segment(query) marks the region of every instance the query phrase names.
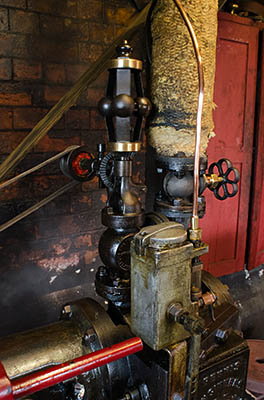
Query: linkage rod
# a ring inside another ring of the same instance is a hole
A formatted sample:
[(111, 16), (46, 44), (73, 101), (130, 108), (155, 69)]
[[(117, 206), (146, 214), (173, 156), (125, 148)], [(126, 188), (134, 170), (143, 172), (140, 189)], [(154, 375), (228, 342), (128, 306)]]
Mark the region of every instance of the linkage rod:
[(34, 172), (44, 167), (62, 157), (72, 151), (80, 147), (80, 146), (75, 145), (77, 146), (71, 146), (67, 148), (63, 151), (48, 159), (43, 162), (20, 174), (0, 184), (0, 190), (5, 188), (14, 183)]

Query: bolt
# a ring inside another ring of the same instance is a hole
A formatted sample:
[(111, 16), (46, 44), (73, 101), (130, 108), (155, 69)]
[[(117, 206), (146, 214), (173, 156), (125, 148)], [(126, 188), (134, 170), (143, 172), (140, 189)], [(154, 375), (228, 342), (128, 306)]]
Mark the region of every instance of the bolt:
[(121, 279), (118, 277), (116, 277), (113, 281), (113, 285), (115, 286), (119, 286)]
[(75, 399), (78, 400), (83, 400), (85, 395), (85, 386), (78, 382), (74, 385), (74, 391)]
[(62, 315), (65, 317), (70, 318), (72, 314), (72, 309), (71, 305), (65, 305), (62, 310)]
[(228, 339), (230, 334), (229, 330), (225, 330), (217, 329), (215, 336), (216, 341), (220, 344), (225, 344)]
[(167, 317), (170, 321), (175, 322), (179, 322), (180, 317), (182, 316), (184, 311), (181, 304), (179, 303), (171, 303), (167, 309)]
[(102, 266), (100, 267), (99, 267), (98, 271), (99, 277), (103, 277), (107, 275), (107, 271), (106, 267)]
[(176, 393), (175, 392), (172, 396), (172, 399), (175, 400), (183, 400), (183, 398), (180, 394)]
[(88, 329), (84, 336), (82, 340), (83, 340), (83, 345), (88, 346), (88, 345), (96, 340), (96, 335), (95, 331), (91, 328), (89, 329)]

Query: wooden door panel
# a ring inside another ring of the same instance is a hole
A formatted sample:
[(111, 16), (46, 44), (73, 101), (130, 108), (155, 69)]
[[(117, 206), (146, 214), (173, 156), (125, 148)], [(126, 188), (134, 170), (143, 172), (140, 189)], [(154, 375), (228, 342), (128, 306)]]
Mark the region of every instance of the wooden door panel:
[(210, 141), (208, 149), (208, 165), (222, 158), (229, 158), (235, 167), (239, 169), (241, 176), (238, 193), (236, 197), (221, 201), (217, 200), (209, 190), (205, 195), (207, 203), (207, 212), (201, 223), (203, 230), (203, 237), (210, 247), (209, 254), (203, 259), (206, 269), (217, 276), (232, 273), (243, 269), (245, 262), (246, 241), (248, 221), (249, 195), (251, 176), (251, 169), (253, 145), (256, 81), (259, 29), (242, 23), (242, 18), (226, 16), (225, 14), (220, 14), (219, 19), (216, 65), (215, 100), (216, 108), (214, 112), (215, 132), (217, 136)]
[(254, 182), (252, 186), (252, 198), (249, 225), (249, 244), (248, 249), (249, 256), (247, 261), (248, 269), (254, 268), (264, 263), (264, 44), (263, 31), (262, 34), (261, 42), (260, 69), (259, 92), (259, 97), (257, 117), (255, 149), (254, 170)]

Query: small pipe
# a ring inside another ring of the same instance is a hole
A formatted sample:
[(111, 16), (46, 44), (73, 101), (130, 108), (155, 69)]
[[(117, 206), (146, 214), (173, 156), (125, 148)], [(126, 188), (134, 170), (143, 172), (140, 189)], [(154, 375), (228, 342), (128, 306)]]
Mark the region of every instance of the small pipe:
[(203, 64), (200, 50), (198, 41), (195, 32), (188, 16), (179, 0), (173, 0), (179, 11), (187, 27), (191, 37), (197, 60), (198, 67), (199, 89), (197, 112), (196, 132), (195, 143), (194, 171), (194, 180), (193, 187), (194, 185), (193, 196), (193, 218), (198, 220), (198, 207), (199, 185), (199, 175), (200, 153), (201, 130), (202, 120), (202, 116), (204, 93), (204, 81)]
[[(18, 399), (29, 395), (75, 377), (91, 370), (133, 354), (143, 349), (143, 344), (140, 338), (136, 337), (111, 346), (113, 347), (103, 349), (58, 365), (50, 367), (45, 370), (20, 378), (15, 379), (10, 382), (9, 390), (1, 390), (1, 384), (0, 385), (0, 400), (5, 400), (13, 398)], [(4, 370), (1, 375), (4, 375)]]
[(79, 145), (75, 145), (67, 148), (63, 151), (50, 158), (26, 171), (2, 183), (0, 183), (0, 190), (4, 189), (5, 188), (11, 184), (15, 183), (21, 179), (38, 170), (46, 166), (62, 157), (72, 151), (80, 147)]
[(73, 181), (71, 181), (53, 193), (27, 209), (1, 225), (0, 226), (0, 232), (1, 232), (7, 229), (21, 220), (30, 215), (58, 197), (75, 186), (81, 182)]

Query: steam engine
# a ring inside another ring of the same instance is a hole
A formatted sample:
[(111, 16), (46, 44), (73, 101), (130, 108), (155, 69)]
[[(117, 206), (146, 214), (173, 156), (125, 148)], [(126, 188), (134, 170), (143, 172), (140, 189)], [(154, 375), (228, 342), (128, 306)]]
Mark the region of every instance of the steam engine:
[[(118, 50), (118, 57), (109, 62), (109, 79), (106, 95), (99, 103), (99, 112), (106, 117), (109, 139), (108, 144), (98, 144), (98, 155), (92, 155), (86, 147), (78, 147), (61, 158), (61, 169), (64, 174), (78, 181), (87, 181), (97, 174), (101, 186), (107, 189), (108, 196), (107, 205), (102, 211), (102, 222), (106, 229), (100, 240), (99, 251), (102, 263), (97, 272), (95, 284), (97, 293), (109, 303), (107, 311), (93, 299), (83, 299), (63, 307), (60, 322), (37, 330), (5, 338), (0, 341), (1, 376), (0, 383), (0, 399), (54, 399), (121, 400), (244, 399), (249, 350), (238, 328), (238, 310), (225, 285), (204, 270), (200, 257), (208, 251), (208, 247), (202, 240), (198, 227), (194, 224), (189, 228), (193, 203), (194, 158), (180, 154), (176, 157), (168, 157), (155, 153), (155, 168), (153, 172), (159, 189), (156, 194), (152, 213), (145, 213), (140, 200), (141, 194), (147, 190), (145, 186), (135, 184), (132, 179), (133, 162), (135, 154), (141, 150), (144, 121), (151, 111), (151, 103), (144, 95), (141, 76), (142, 62), (132, 58), (130, 46), (125, 42)], [(200, 158), (198, 212), (201, 218), (205, 212), (204, 190), (210, 189), (220, 201), (236, 195), (239, 174), (230, 161), (222, 159), (211, 165), (207, 172), (207, 158)]]

